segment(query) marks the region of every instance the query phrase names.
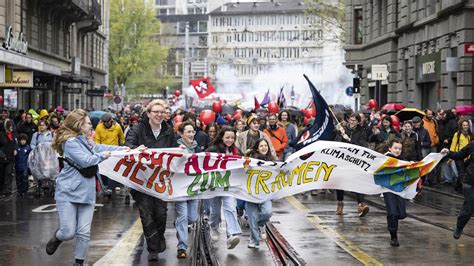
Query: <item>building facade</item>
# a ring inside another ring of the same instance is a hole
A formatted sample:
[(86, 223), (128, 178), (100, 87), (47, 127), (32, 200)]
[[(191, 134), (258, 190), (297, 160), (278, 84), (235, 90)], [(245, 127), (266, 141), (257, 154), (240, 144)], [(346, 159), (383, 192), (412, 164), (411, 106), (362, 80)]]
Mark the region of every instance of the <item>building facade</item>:
[(0, 49), (0, 85), (0, 91), (4, 99), (4, 107), (14, 109), (44, 108), (53, 109), (60, 104), (67, 109), (81, 108), (88, 109), (102, 109), (104, 105), (104, 94), (108, 85), (108, 20), (109, 0), (64, 0), (60, 1), (18, 0), (8, 0), (0, 2), (0, 41), (3, 45)]
[[(337, 42), (328, 42), (331, 33), (324, 31), (321, 18), (304, 14), (307, 7), (304, 1), (267, 1), (244, 3), (240, 2), (224, 4), (211, 12), (209, 20), (209, 54), (210, 76), (216, 79), (216, 74), (223, 69), (232, 73), (240, 87), (251, 87), (250, 84), (255, 77), (268, 71), (274, 66), (283, 64), (287, 65), (310, 65), (309, 73), (321, 74), (324, 58), (333, 56), (328, 49), (323, 52), (325, 47), (334, 46), (333, 52), (337, 53), (340, 49)], [(217, 83), (225, 86), (225, 80), (221, 80), (217, 77)]]
[[(209, 75), (208, 46), (209, 30), (209, 12), (217, 8), (227, 2), (238, 2), (236, 0), (154, 0), (154, 5), (157, 11), (158, 18), (161, 22), (160, 43), (170, 49), (168, 58), (167, 65), (163, 67), (163, 74), (174, 77), (176, 83), (178, 88), (182, 88), (184, 83), (187, 85), (190, 79), (206, 77)], [(188, 34), (186, 34), (186, 25), (188, 25)], [(248, 2), (249, 0), (239, 1), (242, 2)]]
[[(361, 102), (365, 103), (370, 99), (376, 99), (380, 106), (388, 102), (398, 102), (410, 107), (439, 109), (451, 107), (462, 104), (473, 104), (474, 78), (473, 54), (474, 50), (474, 1), (470, 0), (422, 1), (400, 0), (347, 0), (346, 5), (347, 32), (346, 59), (346, 66), (358, 73), (361, 78)], [(386, 80), (376, 81), (376, 68), (372, 65), (385, 65), (389, 74)]]

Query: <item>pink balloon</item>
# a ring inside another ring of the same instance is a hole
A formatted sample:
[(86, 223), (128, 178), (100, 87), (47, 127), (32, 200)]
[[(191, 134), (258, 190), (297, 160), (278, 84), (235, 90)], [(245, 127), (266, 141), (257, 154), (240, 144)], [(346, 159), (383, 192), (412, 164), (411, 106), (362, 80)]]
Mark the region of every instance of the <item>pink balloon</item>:
[(178, 90), (175, 91), (175, 96), (178, 97), (181, 95), (181, 92)]

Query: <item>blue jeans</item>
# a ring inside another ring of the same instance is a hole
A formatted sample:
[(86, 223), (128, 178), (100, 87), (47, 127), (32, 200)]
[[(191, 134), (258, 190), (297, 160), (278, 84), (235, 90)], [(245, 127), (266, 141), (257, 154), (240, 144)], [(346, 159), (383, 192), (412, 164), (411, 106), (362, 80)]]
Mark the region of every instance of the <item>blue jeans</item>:
[(259, 243), (260, 237), (259, 227), (264, 226), (269, 220), (272, 215), (272, 201), (267, 201), (261, 204), (258, 204), (250, 202), (247, 202), (247, 209), (246, 209), (248, 217), (248, 221), (250, 229), (250, 237), (255, 243)]
[(241, 234), (241, 229), (239, 223), (238, 225), (236, 210), (236, 199), (232, 197), (224, 196), (220, 197), (217, 197), (210, 199), (211, 212), (210, 217), (210, 225), (212, 229), (217, 229), (221, 220), (221, 206), (223, 205), (225, 221), (226, 221), (226, 228), (227, 236)]
[(463, 229), (470, 219), (474, 211), (474, 189), (471, 185), (464, 183), (463, 186), (464, 202), (460, 211), (458, 215), (457, 222), (457, 226), (459, 229)]
[[(443, 182), (452, 184), (456, 181), (456, 177), (452, 169), (450, 164), (449, 165), (447, 160), (443, 160), (440, 164), (441, 164), (441, 170)], [(456, 163), (453, 161), (450, 163), (454, 164)]]
[(175, 206), (176, 216), (176, 224), (175, 224), (177, 232), (176, 233), (178, 239), (178, 243), (177, 248), (186, 250), (188, 242), (188, 225), (196, 222), (198, 218), (198, 206), (199, 200), (189, 200), (187, 201), (176, 202)]
[(201, 200), (203, 201), (203, 214), (209, 216), (210, 214), (210, 199), (205, 199)]
[(90, 236), (91, 225), (93, 217), (95, 205), (93, 204), (86, 204), (67, 202), (57, 202), (56, 204), (59, 216), (59, 225), (60, 227), (56, 234), (56, 238), (59, 240), (64, 241), (70, 240), (76, 237), (75, 254), (75, 259), (85, 260), (88, 251)]

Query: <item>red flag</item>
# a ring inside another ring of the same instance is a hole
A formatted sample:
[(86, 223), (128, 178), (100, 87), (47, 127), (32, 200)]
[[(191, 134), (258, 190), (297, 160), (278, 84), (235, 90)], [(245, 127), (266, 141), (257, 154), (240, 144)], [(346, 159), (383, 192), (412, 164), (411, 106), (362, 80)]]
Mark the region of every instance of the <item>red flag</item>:
[(256, 110), (260, 109), (260, 105), (255, 95), (254, 97), (254, 102), (255, 110)]
[(215, 92), (215, 89), (208, 78), (200, 78), (202, 79), (191, 80), (190, 83), (191, 85), (195, 90), (199, 98), (204, 98)]

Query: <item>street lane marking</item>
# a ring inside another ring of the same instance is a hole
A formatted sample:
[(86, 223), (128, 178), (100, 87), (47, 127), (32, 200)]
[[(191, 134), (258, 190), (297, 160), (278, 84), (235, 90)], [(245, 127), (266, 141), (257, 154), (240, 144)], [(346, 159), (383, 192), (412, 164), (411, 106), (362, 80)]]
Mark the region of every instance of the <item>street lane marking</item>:
[[(348, 239), (333, 229), (329, 227), (321, 225), (323, 221), (319, 216), (312, 214), (306, 216), (309, 221), (320, 231), (325, 235), (336, 243), (340, 247), (356, 259), (365, 265), (383, 265), (383, 263), (372, 257), (366, 253)], [(289, 203), (302, 212), (306, 213), (311, 211), (293, 196), (290, 196), (285, 198)]]
[(105, 255), (94, 264), (98, 266), (109, 265), (125, 265), (133, 252), (139, 241), (142, 235), (142, 229), (141, 220), (139, 217), (136, 221), (117, 244)]

